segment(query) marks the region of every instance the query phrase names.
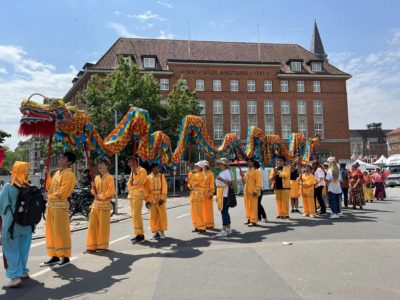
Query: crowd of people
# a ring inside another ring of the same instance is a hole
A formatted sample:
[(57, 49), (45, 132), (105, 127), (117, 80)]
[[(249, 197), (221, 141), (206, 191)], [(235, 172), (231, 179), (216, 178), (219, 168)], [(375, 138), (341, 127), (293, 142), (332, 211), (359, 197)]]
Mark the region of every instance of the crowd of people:
[[(339, 165), (334, 157), (329, 158), (327, 167), (317, 161), (305, 166), (288, 166), (284, 157), (279, 157), (269, 176), (274, 191), (276, 204), (276, 219), (290, 219), (289, 202), (292, 208), (290, 213), (301, 213), (299, 207), (299, 198), (302, 200), (302, 216), (311, 218), (326, 214), (328, 206), (324, 198), (326, 194), (332, 218), (339, 218), (342, 210), (342, 198), (346, 208), (350, 206), (362, 209), (366, 202), (376, 199), (382, 200), (386, 198), (384, 185), (385, 175), (379, 168), (373, 175), (361, 172), (357, 163), (353, 164), (351, 170), (347, 170), (345, 165)], [(217, 207), (221, 214), (222, 228), (216, 237), (227, 237), (232, 234), (231, 221), (229, 209), (236, 205), (231, 171), (227, 158), (221, 158), (215, 162), (219, 170), (218, 176), (213, 174), (208, 161), (198, 161), (187, 177), (187, 185), (190, 191), (191, 216), (193, 232), (203, 233), (214, 228), (214, 194)], [(71, 236), (68, 209), (68, 199), (71, 195), (75, 186), (76, 180), (72, 167), (76, 160), (75, 153), (65, 152), (59, 161), (59, 169), (46, 184), (47, 207), (46, 212), (46, 246), (49, 259), (39, 265), (43, 267), (61, 268), (70, 264), (71, 250)], [(168, 226), (168, 221), (166, 205), (168, 186), (160, 165), (152, 164), (150, 175), (138, 162), (138, 158), (131, 156), (127, 161), (131, 171), (127, 181), (128, 197), (130, 203), (134, 236), (131, 240), (133, 244), (145, 242), (145, 234), (142, 215), (143, 204), (150, 210), (150, 228), (154, 240), (165, 239)], [(0, 192), (0, 212), (2, 219), (3, 256), (6, 268), (6, 275), (11, 281), (6, 287), (11, 288), (20, 286), (25, 279), (29, 278), (29, 270), (27, 264), (32, 237), (33, 228), (16, 224), (12, 236), (9, 230), (20, 189), (29, 186), (29, 163), (16, 161), (11, 171), (12, 179)], [(108, 173), (112, 162), (107, 157), (99, 158), (97, 166), (99, 173), (90, 184), (91, 191), (95, 198), (90, 213), (85, 253), (103, 252), (109, 248), (111, 199), (115, 196), (115, 182), (113, 176)], [(267, 222), (267, 215), (262, 205), (263, 182), (260, 162), (250, 157), (247, 161), (248, 170), (240, 173), (244, 186), (245, 225), (255, 228), (260, 221)], [(89, 172), (87, 178), (87, 186), (91, 180)]]

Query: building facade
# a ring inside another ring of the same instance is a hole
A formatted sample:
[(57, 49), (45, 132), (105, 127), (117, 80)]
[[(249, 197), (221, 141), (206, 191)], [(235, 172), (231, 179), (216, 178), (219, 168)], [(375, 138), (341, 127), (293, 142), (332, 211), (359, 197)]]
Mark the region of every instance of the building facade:
[(346, 82), (351, 76), (333, 66), (328, 62), (316, 24), (315, 23), (310, 52), (297, 44), (275, 44), (197, 41), (140, 39), (132, 38), (120, 38), (114, 44), (100, 59), (96, 64), (85, 64), (83, 68), (73, 80), (73, 86), (65, 96), (64, 101), (80, 106), (79, 93), (85, 90), (92, 74), (108, 74), (118, 67), (118, 55), (122, 55), (127, 62), (137, 64), (142, 72), (152, 72), (160, 85), (160, 94), (166, 99), (175, 82), (180, 78), (186, 79), (187, 89), (195, 90), (201, 109), (201, 115), (205, 119), (208, 131), (213, 138), (216, 145), (221, 143), (226, 133), (235, 132), (245, 144), (247, 137), (248, 128), (254, 125), (263, 129), (268, 134), (277, 134), (287, 143), (290, 132), (299, 132), (310, 138), (317, 134), (322, 138), (317, 151), (322, 160), (332, 155), (341, 158), (350, 158), (350, 150)]
[(400, 128), (398, 128), (394, 130), (389, 132), (386, 134), (388, 146), (388, 155), (390, 156), (396, 154), (400, 154)]

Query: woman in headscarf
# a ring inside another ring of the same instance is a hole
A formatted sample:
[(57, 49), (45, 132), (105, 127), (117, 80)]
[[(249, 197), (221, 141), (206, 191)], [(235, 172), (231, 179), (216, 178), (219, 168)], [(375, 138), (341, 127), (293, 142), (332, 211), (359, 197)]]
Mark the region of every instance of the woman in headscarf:
[(373, 202), (374, 196), (373, 197), (372, 183), (372, 179), (368, 172), (369, 171), (363, 171), (363, 182), (364, 196), (365, 202)]
[(16, 204), (19, 192), (18, 188), (26, 187), (29, 186), (28, 180), (29, 176), (29, 163), (25, 162), (16, 161), (13, 166), (10, 172), (12, 176), (11, 183), (7, 183), (2, 190), (0, 194), (0, 211), (3, 220), (2, 235), (2, 242), (3, 254), (5, 262), (6, 276), (12, 280), (4, 287), (9, 288), (15, 288), (20, 286), (23, 280), (29, 278), (27, 264), (32, 238), (32, 226), (21, 226), (15, 223), (14, 227), (13, 238), (11, 236), (9, 229), (13, 221), (13, 213), (16, 208)]
[(355, 210), (358, 205), (362, 210), (362, 206), (365, 205), (363, 186), (363, 176), (362, 172), (358, 169), (360, 163), (356, 162), (352, 164), (351, 176), (350, 185), (350, 196), (351, 194), (350, 203)]
[(336, 161), (336, 158), (330, 157), (328, 160), (329, 168), (326, 175), (326, 179), (328, 186), (328, 196), (330, 208), (332, 212), (330, 218), (334, 219), (339, 218), (340, 208), (340, 197), (342, 193), (341, 185), (340, 183), (341, 179), (340, 174), (340, 170)]
[(386, 177), (384, 173), (381, 168), (377, 168), (375, 173), (374, 173), (372, 178), (375, 185), (374, 197), (378, 200), (384, 200), (386, 197), (385, 186), (384, 182), (385, 182)]

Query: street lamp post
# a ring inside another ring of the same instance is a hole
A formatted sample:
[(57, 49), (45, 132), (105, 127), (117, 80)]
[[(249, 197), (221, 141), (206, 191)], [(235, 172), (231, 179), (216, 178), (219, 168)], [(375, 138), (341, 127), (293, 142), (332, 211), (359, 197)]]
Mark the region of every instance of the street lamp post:
[[(115, 214), (118, 214), (118, 153), (116, 153), (115, 156), (115, 191)], [(118, 120), (118, 113), (115, 109), (115, 127), (117, 126)]]

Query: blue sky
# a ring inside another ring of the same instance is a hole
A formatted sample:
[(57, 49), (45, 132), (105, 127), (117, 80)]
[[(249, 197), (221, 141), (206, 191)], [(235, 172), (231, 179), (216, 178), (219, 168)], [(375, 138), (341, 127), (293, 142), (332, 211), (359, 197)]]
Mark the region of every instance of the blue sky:
[(398, 16), (400, 1), (284, 1), (193, 1), (151, 0), (145, 1), (111, 0), (36, 1), (20, 0), (11, 2), (2, 1), (0, 5), (0, 103), (3, 113), (0, 117), (0, 128), (9, 132), (14, 136), (5, 143), (14, 148), (19, 140), (17, 133), (19, 117), (18, 107), (21, 100), (34, 92), (41, 92), (49, 96), (62, 97), (70, 87), (72, 78), (86, 62), (95, 62), (121, 36), (187, 39), (190, 20), (190, 38), (199, 40), (242, 41), (257, 41), (257, 23), (260, 24), (260, 42), (281, 43), (296, 43), (309, 48), (314, 18), (316, 18), (324, 45), (330, 62), (353, 76), (348, 82), (348, 96), (351, 128), (364, 128), (367, 122), (382, 122), (385, 128), (399, 127), (400, 104), (400, 22)]

